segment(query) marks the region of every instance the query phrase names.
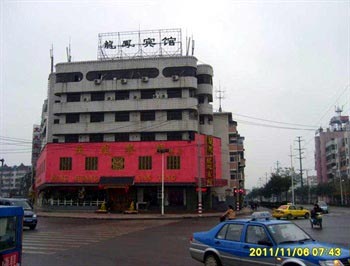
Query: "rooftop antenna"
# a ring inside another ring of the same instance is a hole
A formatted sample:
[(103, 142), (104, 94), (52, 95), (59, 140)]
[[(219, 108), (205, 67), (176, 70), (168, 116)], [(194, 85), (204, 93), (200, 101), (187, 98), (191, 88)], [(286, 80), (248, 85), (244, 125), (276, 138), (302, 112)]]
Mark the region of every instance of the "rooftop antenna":
[(191, 37), (187, 37), (186, 35), (186, 56), (190, 55), (189, 54), (189, 51), (190, 47)]
[(51, 64), (51, 73), (53, 73), (54, 67), (54, 63), (53, 48), (53, 43), (52, 46), (50, 50), (50, 54)]
[(193, 38), (193, 35), (192, 37), (192, 57), (194, 54), (195, 42)]
[(67, 59), (68, 62), (71, 62), (71, 39), (69, 39), (69, 45), (70, 46), (66, 47)]
[(217, 95), (216, 98), (219, 99), (219, 112), (222, 112), (222, 108), (221, 101), (224, 97), (224, 91), (220, 89), (220, 83), (219, 84), (219, 89), (217, 90), (216, 91)]

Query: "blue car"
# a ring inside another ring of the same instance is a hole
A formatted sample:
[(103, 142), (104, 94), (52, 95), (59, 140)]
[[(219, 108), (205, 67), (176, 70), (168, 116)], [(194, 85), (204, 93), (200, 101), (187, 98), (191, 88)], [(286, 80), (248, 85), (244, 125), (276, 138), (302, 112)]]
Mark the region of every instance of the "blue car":
[(332, 244), (318, 242), (295, 224), (289, 221), (271, 220), (269, 212), (258, 212), (253, 214), (251, 219), (238, 219), (225, 221), (220, 223), (209, 231), (193, 233), (190, 243), (190, 253), (193, 259), (202, 262), (207, 266), (220, 266), (233, 265), (240, 266), (263, 265), (304, 266), (350, 266), (350, 258), (349, 249)]

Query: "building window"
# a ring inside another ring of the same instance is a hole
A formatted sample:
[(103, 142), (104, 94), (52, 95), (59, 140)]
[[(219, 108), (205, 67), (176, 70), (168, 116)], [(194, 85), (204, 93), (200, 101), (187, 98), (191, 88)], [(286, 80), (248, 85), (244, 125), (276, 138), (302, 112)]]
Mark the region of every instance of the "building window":
[(200, 125), (204, 125), (205, 124), (205, 120), (203, 115), (200, 115), (199, 118), (199, 123)]
[(182, 90), (180, 89), (169, 89), (168, 88), (167, 93), (168, 98), (181, 98), (182, 96)]
[(154, 121), (155, 119), (155, 111), (143, 111), (145, 112), (141, 112), (141, 115), (140, 120), (143, 121)]
[(56, 137), (54, 140), (53, 138), (53, 143), (58, 143), (58, 139)]
[(179, 169), (181, 168), (180, 163), (180, 156), (167, 156), (167, 169)]
[(130, 121), (130, 113), (128, 112), (116, 112), (115, 115), (115, 121), (118, 122)]
[(130, 92), (128, 91), (122, 90), (124, 91), (117, 91), (115, 94), (115, 100), (129, 100), (130, 94)]
[(229, 135), (229, 144), (236, 144), (237, 143), (237, 139), (236, 135)]
[(185, 77), (186, 76), (190, 76), (195, 77), (197, 69), (195, 67), (189, 66), (182, 66), (180, 67), (168, 67), (164, 68), (162, 72), (165, 78), (166, 77), (171, 77), (174, 75)]
[(83, 78), (83, 74), (80, 72), (73, 72), (69, 73), (57, 73), (56, 76), (56, 83), (74, 82), (78, 82), (82, 80)]
[(168, 133), (167, 134), (167, 140), (182, 140), (182, 132), (170, 132)]
[(237, 173), (232, 171), (230, 173), (230, 177), (232, 180), (236, 180), (237, 178)]
[(142, 90), (141, 93), (141, 99), (153, 99), (155, 94), (156, 94), (155, 90)]
[(139, 170), (148, 170), (152, 169), (152, 157), (150, 156), (140, 156), (139, 159)]
[(236, 153), (235, 152), (231, 152), (229, 153), (230, 157), (230, 162), (234, 162), (235, 161)]
[(182, 111), (180, 110), (170, 110), (172, 111), (167, 111), (167, 120), (182, 120)]
[(59, 119), (54, 119), (54, 124), (59, 124)]
[(98, 157), (86, 157), (85, 160), (85, 170), (98, 170)]
[(129, 133), (116, 133), (115, 136), (115, 142), (125, 142), (129, 141)]
[(103, 142), (103, 134), (91, 134), (89, 137), (89, 141), (92, 142)]
[(67, 102), (80, 102), (81, 94), (79, 93), (71, 93), (67, 94)]
[(70, 135), (65, 135), (65, 143), (75, 143), (79, 142), (79, 135), (72, 134)]
[(60, 163), (59, 170), (72, 170), (72, 158), (70, 157), (61, 157), (60, 159)]
[(199, 74), (201, 75), (197, 75), (197, 84), (208, 84), (212, 85), (213, 84), (212, 81), (212, 76), (211, 76), (207, 74)]
[(112, 170), (120, 170), (124, 169), (125, 165), (124, 157), (113, 157), (112, 160)]
[(90, 122), (103, 122), (104, 120), (104, 113), (91, 113), (90, 116)]
[(198, 96), (198, 103), (200, 104), (204, 104), (205, 100), (204, 96)]
[(146, 133), (141, 133), (141, 141), (154, 141), (155, 139), (155, 133), (149, 132), (144, 132)]
[(91, 101), (104, 101), (105, 97), (105, 93), (103, 92), (94, 92), (92, 93), (91, 94)]
[(66, 114), (66, 123), (79, 123), (80, 118), (80, 114)]

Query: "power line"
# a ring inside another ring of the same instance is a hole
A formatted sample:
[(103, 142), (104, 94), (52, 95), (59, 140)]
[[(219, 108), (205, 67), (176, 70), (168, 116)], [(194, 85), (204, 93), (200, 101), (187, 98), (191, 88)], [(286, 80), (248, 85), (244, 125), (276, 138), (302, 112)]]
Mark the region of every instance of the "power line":
[(316, 128), (319, 126), (307, 125), (299, 124), (283, 122), (270, 120), (266, 119), (258, 118), (250, 116), (240, 114), (236, 113), (231, 113), (234, 115), (240, 116), (253, 119), (263, 121), (275, 123), (289, 125), (297, 126), (308, 127)]

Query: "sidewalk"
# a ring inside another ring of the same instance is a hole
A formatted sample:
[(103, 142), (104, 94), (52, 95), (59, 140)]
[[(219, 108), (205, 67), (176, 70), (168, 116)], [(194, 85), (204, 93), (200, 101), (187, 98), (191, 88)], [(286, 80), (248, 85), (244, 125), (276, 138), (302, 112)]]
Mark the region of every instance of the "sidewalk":
[[(162, 220), (189, 219), (198, 218), (200, 217), (198, 213), (166, 213), (162, 216), (161, 214), (153, 213), (141, 213), (133, 214), (111, 213), (106, 213), (84, 212), (63, 212), (61, 211), (57, 212), (53, 212), (37, 211), (38, 218), (39, 217), (71, 218), (86, 219), (94, 219), (117, 220), (159, 220), (164, 219)], [(209, 213), (203, 212), (201, 218), (215, 217), (219, 218), (222, 212), (207, 212)], [(249, 209), (245, 207), (243, 210), (236, 212), (238, 216), (242, 216), (249, 215), (253, 212)]]

